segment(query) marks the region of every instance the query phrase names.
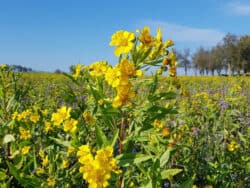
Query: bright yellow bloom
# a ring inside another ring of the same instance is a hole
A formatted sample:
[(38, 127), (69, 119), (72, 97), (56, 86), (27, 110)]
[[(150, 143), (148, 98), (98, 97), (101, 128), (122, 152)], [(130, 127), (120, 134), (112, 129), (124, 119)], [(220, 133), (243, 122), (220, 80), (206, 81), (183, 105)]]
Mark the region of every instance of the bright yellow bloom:
[(167, 48), (174, 45), (174, 42), (171, 40), (167, 40), (165, 43), (165, 47)]
[(65, 106), (61, 107), (61, 108), (57, 110), (57, 112), (52, 114), (52, 116), (51, 120), (54, 124), (54, 125), (58, 126), (65, 120), (70, 118), (70, 114), (71, 110), (70, 106), (68, 109), (66, 106)]
[(112, 104), (114, 108), (120, 107), (122, 105), (131, 105), (131, 102), (130, 101), (135, 95), (134, 91), (131, 89), (131, 85), (130, 83), (126, 85), (121, 85), (117, 87), (117, 95), (114, 99)]
[(116, 46), (114, 53), (116, 56), (120, 56), (122, 53), (126, 54), (130, 52), (133, 49), (134, 45), (135, 37), (134, 33), (126, 31), (120, 30), (121, 31), (117, 31), (114, 35), (113, 33), (110, 44), (112, 46)]
[(48, 114), (48, 110), (46, 109), (42, 110), (41, 111), (42, 115), (45, 116)]
[(176, 75), (176, 68), (178, 63), (176, 59), (176, 57), (173, 51), (174, 50), (171, 50), (169, 56), (170, 60), (171, 58), (169, 70), (169, 75), (175, 77)]
[(98, 99), (98, 105), (102, 106), (104, 102), (101, 98), (99, 101)]
[(64, 169), (68, 167), (69, 165), (69, 164), (67, 160), (63, 160), (62, 163), (62, 168)]
[(227, 146), (228, 151), (232, 152), (236, 150), (239, 146), (239, 144), (237, 142), (233, 141), (231, 141)]
[(68, 119), (70, 120), (66, 120), (64, 123), (64, 131), (67, 132), (71, 132), (72, 133), (76, 131), (77, 127), (76, 125), (78, 124), (78, 121), (73, 119)]
[(27, 110), (23, 112), (20, 114), (22, 118), (23, 119), (24, 119), (30, 115), (31, 115), (31, 111), (32, 110), (28, 109)]
[(40, 175), (45, 173), (45, 170), (42, 168), (37, 168), (36, 170), (36, 174)]
[(143, 76), (143, 74), (144, 74), (142, 70), (137, 70), (136, 72), (136, 76), (139, 77)]
[(87, 123), (88, 124), (90, 125), (94, 123), (95, 121), (95, 120), (89, 111), (85, 111), (83, 114), (83, 117), (84, 119)]
[(75, 148), (73, 146), (69, 146), (67, 152), (67, 156), (68, 156), (75, 151)]
[(30, 115), (30, 121), (34, 123), (37, 123), (39, 121), (40, 117), (38, 114), (34, 114)]
[(42, 159), (42, 165), (43, 167), (47, 166), (49, 162), (48, 157), (48, 155), (47, 155), (43, 158)]
[(90, 153), (90, 149), (88, 145), (83, 145), (79, 147), (79, 151), (77, 152), (77, 156), (82, 156), (86, 155)]
[(47, 133), (53, 131), (53, 128), (51, 122), (45, 121), (44, 126), (45, 126), (45, 130)]
[(20, 138), (26, 140), (30, 139), (31, 137), (30, 131), (23, 128), (24, 127), (19, 127)]
[(152, 124), (155, 128), (162, 129), (164, 125), (163, 122), (157, 119), (156, 118)]
[(74, 74), (72, 75), (74, 79), (77, 79), (78, 78), (80, 74), (82, 69), (82, 65), (81, 64), (77, 64), (75, 67)]
[(156, 40), (158, 42), (162, 42), (162, 32), (160, 28), (157, 29)]
[(25, 155), (28, 153), (31, 147), (30, 146), (26, 146), (22, 148), (21, 151), (22, 154)]
[(120, 73), (117, 69), (113, 68), (109, 68), (106, 73), (105, 75), (105, 79), (110, 86), (114, 87), (114, 88), (118, 86), (120, 81), (119, 76), (120, 78)]
[(18, 112), (14, 112), (12, 115), (12, 119), (14, 120), (18, 118), (19, 113)]
[(53, 187), (55, 185), (55, 181), (56, 182), (54, 177), (49, 177), (47, 180), (47, 184), (49, 187)]
[(152, 35), (151, 37), (150, 30), (151, 29), (147, 26), (145, 26), (140, 33), (139, 39), (143, 44), (143, 45), (147, 47), (151, 47), (154, 46), (155, 39)]
[(42, 158), (44, 158), (45, 155), (43, 150), (40, 149), (39, 152), (39, 156)]
[(97, 77), (101, 76), (105, 74), (109, 67), (109, 66), (106, 61), (99, 61), (101, 62), (96, 62), (88, 66), (86, 66), (86, 70), (89, 70), (90, 71), (90, 75), (93, 76)]
[(165, 136), (169, 136), (170, 134), (170, 129), (168, 128), (163, 128), (162, 130), (162, 134), (165, 138)]
[(84, 166), (81, 166), (79, 170), (83, 175), (83, 179), (85, 179), (89, 184), (89, 188), (104, 188), (108, 186), (109, 185), (108, 180), (110, 179), (111, 175), (111, 171), (116, 172), (114, 173), (118, 173), (122, 172), (118, 169), (117, 164), (117, 162), (115, 158), (113, 158), (113, 148), (111, 147), (107, 147), (103, 149), (98, 150), (95, 157), (94, 158), (90, 152), (90, 149), (88, 145), (84, 145), (79, 148), (80, 149), (77, 153), (78, 158), (79, 157), (78, 161)]

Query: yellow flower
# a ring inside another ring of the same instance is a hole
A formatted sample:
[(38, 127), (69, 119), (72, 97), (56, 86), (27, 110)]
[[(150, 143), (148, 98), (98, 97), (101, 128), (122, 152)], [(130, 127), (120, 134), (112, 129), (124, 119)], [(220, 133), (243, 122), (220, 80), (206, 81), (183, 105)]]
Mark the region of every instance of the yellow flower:
[(77, 126), (78, 121), (73, 119), (68, 119), (70, 120), (66, 120), (64, 123), (64, 131), (67, 132), (71, 132), (72, 133), (76, 131), (77, 127), (76, 124)]
[(109, 67), (109, 66), (106, 61), (99, 61), (101, 62), (96, 62), (88, 66), (86, 66), (86, 70), (89, 70), (90, 71), (90, 75), (92, 76), (96, 76), (97, 77), (101, 76), (105, 74)]
[(24, 127), (19, 127), (20, 138), (25, 140), (29, 140), (27, 139), (31, 138), (31, 136), (30, 131), (23, 128)]
[(47, 180), (47, 185), (50, 187), (54, 186), (56, 181), (55, 182), (55, 178), (53, 177), (49, 177)]
[(13, 120), (17, 118), (18, 114), (19, 113), (15, 111), (12, 115), (12, 118)]
[[(151, 29), (147, 26), (145, 26), (140, 33), (139, 40), (142, 42), (144, 46), (149, 47), (155, 46), (154, 45), (155, 39), (152, 35), (151, 37), (150, 30)], [(158, 39), (160, 36), (160, 34), (158, 34)]]
[(45, 170), (42, 168), (37, 168), (36, 170), (36, 174), (40, 175), (45, 173)]
[(49, 161), (48, 159), (48, 155), (47, 155), (43, 158), (42, 159), (42, 166), (44, 166), (44, 167), (48, 165)]
[(136, 72), (136, 76), (139, 77), (143, 76), (143, 74), (144, 74), (142, 70), (137, 70)]
[(68, 156), (75, 151), (75, 148), (73, 146), (69, 146), (67, 152), (67, 156)]
[(159, 129), (163, 128), (164, 125), (163, 122), (157, 119), (156, 118), (152, 124), (154, 127)]
[(128, 53), (132, 50), (134, 45), (135, 37), (134, 33), (126, 31), (120, 30), (121, 31), (117, 31), (114, 35), (113, 33), (110, 44), (112, 46), (117, 46), (114, 52), (114, 53), (116, 56), (120, 56), (123, 53), (127, 54)]
[(47, 121), (45, 121), (44, 126), (45, 126), (45, 130), (47, 133), (53, 131), (53, 128), (51, 123)]
[(45, 116), (48, 114), (48, 110), (46, 109), (42, 110), (41, 111), (42, 115)]
[(169, 128), (163, 128), (162, 130), (162, 134), (165, 138), (165, 136), (169, 136), (170, 135), (170, 131)]
[(72, 75), (74, 79), (77, 79), (78, 78), (80, 74), (82, 69), (82, 65), (81, 64), (77, 64), (75, 67), (74, 74)]
[(44, 158), (45, 154), (44, 156), (44, 151), (40, 149), (39, 152), (39, 156), (42, 158)]
[(31, 147), (30, 146), (26, 146), (22, 148), (21, 151), (22, 154), (25, 155), (28, 153)]
[(239, 146), (239, 144), (237, 142), (233, 141), (231, 141), (227, 146), (228, 151), (232, 152), (236, 150)]
[(30, 121), (34, 123), (37, 123), (39, 121), (40, 117), (38, 114), (34, 114), (30, 115)]
[(77, 152), (77, 156), (82, 156), (86, 155), (90, 153), (90, 149), (88, 145), (83, 145), (79, 147), (79, 151)]
[(62, 163), (62, 167), (63, 169), (68, 167), (69, 165), (68, 161), (67, 160), (63, 160)]
[(80, 147), (78, 153), (77, 151), (77, 155), (79, 158), (78, 160), (82, 165), (79, 170), (83, 175), (83, 179), (84, 179), (89, 183), (89, 187), (92, 188), (96, 188), (101, 187), (105, 188), (109, 185), (108, 181), (111, 177), (111, 171), (116, 172), (114, 173), (118, 173), (122, 172), (118, 169), (117, 164), (117, 162), (115, 158), (113, 158), (113, 148), (109, 146), (103, 149), (98, 150), (95, 157), (94, 158), (90, 152), (90, 149), (88, 145), (84, 145)]
[(98, 99), (98, 105), (102, 106), (104, 102), (101, 98), (99, 101)]
[(162, 32), (160, 28), (157, 29), (156, 40), (158, 42), (162, 42)]
[(115, 68), (108, 68), (108, 69), (105, 75), (105, 79), (110, 86), (114, 87), (114, 88), (118, 86), (120, 81), (119, 76), (120, 78), (120, 72)]
[(65, 106), (61, 107), (61, 108), (57, 110), (57, 112), (52, 114), (51, 120), (54, 124), (54, 125), (58, 126), (65, 120), (70, 118), (70, 114), (71, 110), (70, 106), (68, 109), (66, 106)]
[(174, 45), (174, 42), (171, 40), (167, 40), (165, 43), (165, 47), (167, 48)]

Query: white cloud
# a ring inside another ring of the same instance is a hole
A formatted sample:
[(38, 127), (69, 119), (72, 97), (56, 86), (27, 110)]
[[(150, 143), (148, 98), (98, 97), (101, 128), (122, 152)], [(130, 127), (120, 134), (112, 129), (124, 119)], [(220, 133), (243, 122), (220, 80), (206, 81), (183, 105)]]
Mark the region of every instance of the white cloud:
[(250, 4), (245, 4), (238, 2), (233, 2), (228, 4), (228, 8), (229, 12), (233, 13), (233, 14), (246, 16), (250, 15)]
[(222, 32), (214, 29), (206, 29), (175, 24), (173, 23), (168, 23), (160, 21), (144, 21), (139, 24), (141, 29), (144, 25), (148, 25), (151, 28), (152, 32), (156, 30), (159, 26), (161, 28), (163, 33), (163, 37), (169, 38), (176, 42), (183, 43), (187, 44), (184, 46), (190, 45), (190, 47), (193, 46), (201, 46), (210, 47), (215, 45), (222, 40), (222, 39), (225, 35), (226, 34)]

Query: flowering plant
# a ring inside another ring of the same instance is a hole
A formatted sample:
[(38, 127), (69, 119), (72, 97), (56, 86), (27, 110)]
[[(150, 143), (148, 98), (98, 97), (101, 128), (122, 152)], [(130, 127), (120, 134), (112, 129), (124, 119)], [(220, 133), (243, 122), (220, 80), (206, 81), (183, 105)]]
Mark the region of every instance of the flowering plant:
[[(2, 120), (1, 133), (4, 138), (1, 150), (5, 156), (2, 160), (0, 170), (1, 179), (7, 187), (12, 185), (16, 186), (21, 185), (27, 187), (62, 187), (79, 186), (95, 188), (108, 187), (160, 187), (164, 180), (172, 181), (174, 175), (178, 174), (183, 169), (173, 168), (167, 163), (175, 147), (169, 145), (169, 136), (171, 129), (164, 121), (165, 117), (178, 113), (174, 106), (165, 106), (166, 102), (176, 97), (171, 88), (163, 90), (159, 82), (159, 75), (168, 70), (170, 76), (175, 77), (177, 61), (173, 51), (167, 49), (174, 44), (171, 40), (163, 41), (161, 30), (157, 30), (156, 36), (151, 35), (149, 27), (145, 27), (135, 32), (119, 31), (112, 36), (110, 45), (115, 47), (114, 53), (119, 59), (117, 65), (111, 66), (105, 61), (99, 61), (87, 66), (77, 64), (72, 75), (67, 75), (72, 81), (70, 86), (64, 88), (65, 92), (64, 101), (55, 109), (50, 107), (46, 108), (42, 103), (32, 105), (23, 103), (17, 99), (18, 89), (14, 86), (12, 90), (13, 96), (2, 95), (8, 92), (3, 84), (1, 97), (4, 116)], [(5, 77), (16, 74), (3, 66), (1, 72)], [(156, 67), (157, 71), (150, 76), (144, 76), (145, 71), (152, 70), (151, 67)]]

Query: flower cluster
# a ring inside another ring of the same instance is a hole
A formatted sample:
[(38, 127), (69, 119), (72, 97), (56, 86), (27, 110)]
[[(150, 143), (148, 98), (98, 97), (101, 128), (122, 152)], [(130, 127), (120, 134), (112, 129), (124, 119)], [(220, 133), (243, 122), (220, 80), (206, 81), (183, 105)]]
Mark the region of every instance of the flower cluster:
[(235, 141), (234, 140), (230, 142), (227, 146), (228, 151), (232, 152), (239, 148), (239, 144)]
[(34, 123), (37, 123), (39, 121), (40, 117), (38, 113), (36, 112), (33, 113), (31, 109), (28, 109), (20, 113), (16, 112), (15, 111), (12, 115), (12, 119), (19, 121), (28, 121), (28, 120)]
[(78, 160), (82, 165), (79, 170), (83, 175), (83, 179), (85, 179), (89, 184), (89, 188), (97, 188), (106, 187), (109, 185), (108, 180), (110, 179), (111, 175), (111, 171), (115, 172), (116, 173), (120, 173), (120, 171), (117, 166), (117, 162), (115, 158), (113, 158), (113, 148), (109, 146), (103, 149), (101, 149), (97, 151), (95, 156), (91, 155), (90, 149), (88, 145), (83, 145), (79, 147), (79, 152), (78, 150), (77, 155), (79, 158)]
[(74, 79), (77, 79), (80, 75), (81, 71), (83, 67), (81, 64), (77, 64), (74, 68), (74, 74), (72, 75)]
[[(71, 119), (70, 116), (71, 109), (70, 107), (68, 108), (65, 106), (64, 106), (59, 109), (57, 109), (57, 112), (53, 113), (51, 119), (51, 120), (53, 123), (53, 125), (58, 126), (64, 123), (64, 131), (67, 132), (72, 132), (72, 133), (76, 131), (77, 127), (78, 121), (74, 119)], [(45, 128), (48, 132), (51, 128), (51, 127), (49, 123), (46, 123), (45, 126), (46, 126)]]
[(113, 105), (115, 108), (119, 107), (123, 105), (130, 105), (131, 103), (130, 101), (135, 95), (132, 89), (132, 84), (130, 80), (130, 78), (138, 75), (142, 75), (142, 73), (140, 70), (136, 70), (136, 69), (133, 63), (126, 59), (122, 59), (120, 63), (114, 67), (113, 68), (109, 68), (106, 73), (105, 78), (109, 85), (116, 89), (117, 93), (117, 94), (113, 101)]
[(94, 62), (94, 63), (90, 65), (85, 67), (86, 68), (84, 69), (89, 71), (91, 76), (97, 77), (101, 76), (106, 72), (109, 67), (109, 66), (106, 61), (100, 61), (98, 62)]

